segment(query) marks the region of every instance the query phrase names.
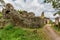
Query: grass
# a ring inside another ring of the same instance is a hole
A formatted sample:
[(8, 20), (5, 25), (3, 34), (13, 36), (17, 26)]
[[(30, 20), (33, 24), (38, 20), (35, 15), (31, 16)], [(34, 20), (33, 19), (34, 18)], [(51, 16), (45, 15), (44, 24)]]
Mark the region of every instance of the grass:
[(60, 28), (59, 28), (55, 26), (53, 27), (52, 27), (59, 36), (60, 34)]
[(37, 28), (37, 33), (34, 32), (35, 29), (23, 28), (14, 27), (12, 24), (8, 24), (4, 29), (0, 29), (0, 40), (49, 40), (49, 38), (46, 34), (46, 32), (45, 34), (42, 28), (38, 29)]
[(0, 18), (3, 16), (1, 12), (0, 13)]
[(51, 28), (53, 28), (53, 29), (59, 32), (60, 32), (60, 28), (56, 26), (55, 26)]

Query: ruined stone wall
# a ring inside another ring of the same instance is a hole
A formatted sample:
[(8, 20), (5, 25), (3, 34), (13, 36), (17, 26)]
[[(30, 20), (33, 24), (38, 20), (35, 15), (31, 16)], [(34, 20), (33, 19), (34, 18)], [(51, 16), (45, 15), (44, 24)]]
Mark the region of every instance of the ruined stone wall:
[(13, 23), (15, 25), (19, 25), (24, 27), (37, 28), (42, 26), (40, 25), (44, 25), (44, 19), (42, 19), (39, 17), (35, 17), (35, 14), (32, 12), (23, 11), (21, 12), (16, 11), (12, 5), (8, 3), (7, 5), (6, 3), (5, 9), (2, 10), (4, 20), (5, 19), (9, 19), (11, 23)]

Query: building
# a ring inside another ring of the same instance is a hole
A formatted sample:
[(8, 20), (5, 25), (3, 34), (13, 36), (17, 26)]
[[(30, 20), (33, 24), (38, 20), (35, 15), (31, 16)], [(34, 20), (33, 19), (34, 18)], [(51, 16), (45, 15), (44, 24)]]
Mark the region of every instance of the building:
[(44, 12), (43, 11), (40, 17), (44, 22), (42, 23), (47, 24), (51, 23), (50, 22), (50, 18), (48, 18), (44, 16)]
[(55, 20), (55, 25), (58, 26), (59, 24), (59, 17), (56, 17)]
[(44, 17), (44, 13), (43, 11), (40, 17), (40, 18), (44, 19), (45, 15)]

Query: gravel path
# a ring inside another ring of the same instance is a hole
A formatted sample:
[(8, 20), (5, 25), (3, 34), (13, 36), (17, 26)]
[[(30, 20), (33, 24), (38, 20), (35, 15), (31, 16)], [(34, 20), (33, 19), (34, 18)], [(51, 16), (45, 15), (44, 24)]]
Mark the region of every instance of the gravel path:
[(51, 24), (48, 24), (44, 26), (44, 30), (48, 36), (49, 38), (50, 36), (51, 40), (60, 40), (60, 36), (51, 28)]

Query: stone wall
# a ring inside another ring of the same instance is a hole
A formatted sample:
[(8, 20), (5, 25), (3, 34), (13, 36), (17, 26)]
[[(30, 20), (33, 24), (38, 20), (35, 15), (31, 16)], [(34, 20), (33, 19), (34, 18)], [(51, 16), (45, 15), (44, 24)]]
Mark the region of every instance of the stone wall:
[(5, 9), (2, 10), (4, 20), (5, 19), (9, 19), (11, 23), (13, 23), (15, 25), (19, 25), (23, 27), (24, 27), (37, 28), (42, 27), (44, 24), (44, 19), (39, 18), (41, 17), (36, 17), (34, 13), (32, 12), (23, 11), (19, 12), (15, 10), (13, 6), (9, 3), (7, 5), (6, 3)]

